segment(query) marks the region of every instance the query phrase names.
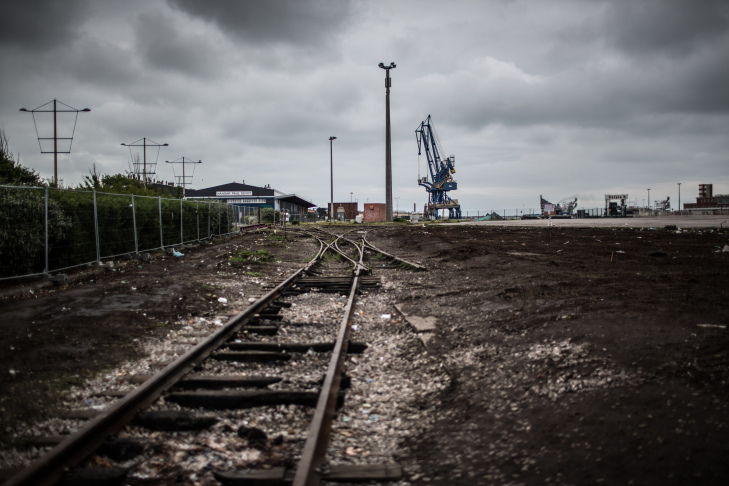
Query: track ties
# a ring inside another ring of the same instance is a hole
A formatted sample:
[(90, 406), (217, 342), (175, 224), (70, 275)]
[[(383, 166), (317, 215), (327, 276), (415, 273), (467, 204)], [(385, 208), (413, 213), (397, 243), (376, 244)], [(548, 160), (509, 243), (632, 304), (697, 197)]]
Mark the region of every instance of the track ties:
[[(377, 464), (343, 465), (331, 466), (327, 468), (322, 468), (321, 477), (322, 481), (357, 483), (375, 481), (384, 482), (401, 480), (403, 476), (402, 466), (394, 464)], [(294, 473), (293, 469), (279, 468), (273, 468), (266, 470), (257, 470), (222, 472), (214, 472), (215, 478), (225, 486), (249, 486), (253, 485), (260, 486), (287, 486), (293, 483)]]
[(254, 390), (223, 390), (215, 391), (206, 390), (202, 391), (174, 392), (165, 396), (166, 401), (193, 408), (204, 408), (214, 410), (244, 409), (262, 406), (281, 405), (298, 405), (310, 407), (316, 406), (319, 393), (307, 391)]

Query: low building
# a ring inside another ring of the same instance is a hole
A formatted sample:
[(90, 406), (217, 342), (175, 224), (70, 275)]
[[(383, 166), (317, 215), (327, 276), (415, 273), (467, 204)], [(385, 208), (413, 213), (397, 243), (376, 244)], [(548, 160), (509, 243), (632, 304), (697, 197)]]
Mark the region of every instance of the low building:
[(713, 184), (699, 184), (699, 198), (698, 196), (695, 203), (684, 203), (684, 209), (688, 210), (703, 209), (724, 209), (729, 208), (729, 195), (713, 195)]
[(288, 194), (272, 188), (268, 185), (263, 187), (249, 185), (244, 183), (229, 183), (202, 189), (186, 189), (186, 199), (203, 201), (208, 200), (224, 202), (235, 206), (245, 215), (251, 214), (256, 215), (258, 211), (264, 208), (271, 208), (288, 213), (289, 220), (307, 220), (309, 209), (317, 205), (295, 194)]
[[(358, 202), (334, 202), (334, 220), (339, 221), (348, 221), (355, 220), (358, 213)], [(332, 203), (328, 203), (328, 209), (330, 215), (331, 213)]]
[(363, 220), (365, 223), (380, 222), (384, 222), (387, 220), (386, 205), (385, 203), (368, 203), (364, 205), (364, 214)]

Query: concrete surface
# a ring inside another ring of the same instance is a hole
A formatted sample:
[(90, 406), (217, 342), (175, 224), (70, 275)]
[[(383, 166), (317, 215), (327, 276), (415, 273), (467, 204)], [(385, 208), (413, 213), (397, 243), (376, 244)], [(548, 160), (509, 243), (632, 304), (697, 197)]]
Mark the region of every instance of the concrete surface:
[[(716, 216), (676, 216), (654, 217), (602, 218), (570, 219), (552, 219), (552, 225), (556, 227), (625, 227), (648, 228), (662, 228), (668, 225), (674, 225), (680, 228), (699, 228), (718, 227), (723, 223), (724, 229), (729, 229), (729, 216), (724, 215)], [(456, 223), (442, 223), (445, 224), (460, 224), (492, 226), (545, 227), (549, 225), (548, 220), (541, 219), (537, 220), (515, 220), (493, 221), (471, 221)]]

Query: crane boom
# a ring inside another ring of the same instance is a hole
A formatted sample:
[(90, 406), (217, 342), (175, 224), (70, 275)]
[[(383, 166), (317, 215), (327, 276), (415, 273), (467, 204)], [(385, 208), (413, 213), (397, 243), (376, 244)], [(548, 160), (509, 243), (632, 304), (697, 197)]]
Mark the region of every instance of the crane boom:
[(431, 219), (439, 219), (439, 210), (448, 210), (449, 219), (461, 219), (461, 210), (457, 200), (451, 199), (447, 193), (457, 189), (457, 183), (452, 176), (455, 172), (455, 156), (445, 157), (441, 155), (443, 151), (431, 120), (431, 114), (415, 130), (419, 156), (424, 149), (428, 164), (428, 176), (418, 179), (418, 184), (424, 187), (428, 193), (428, 202), (425, 206), (424, 217)]

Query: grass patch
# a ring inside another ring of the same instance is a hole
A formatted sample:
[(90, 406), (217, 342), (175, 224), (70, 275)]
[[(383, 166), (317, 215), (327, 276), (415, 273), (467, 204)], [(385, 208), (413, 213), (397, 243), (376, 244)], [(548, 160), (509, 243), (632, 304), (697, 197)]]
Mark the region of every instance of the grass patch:
[(249, 250), (243, 250), (236, 255), (230, 258), (230, 261), (234, 263), (267, 263), (273, 261), (274, 255), (266, 250), (257, 250), (253, 251)]

